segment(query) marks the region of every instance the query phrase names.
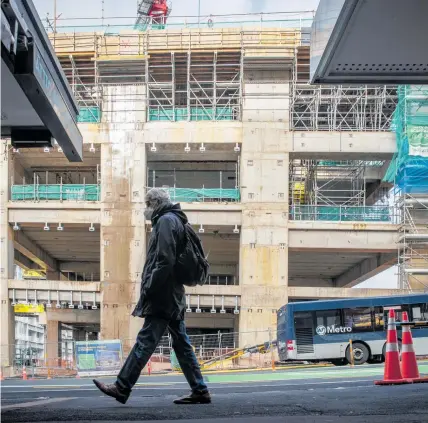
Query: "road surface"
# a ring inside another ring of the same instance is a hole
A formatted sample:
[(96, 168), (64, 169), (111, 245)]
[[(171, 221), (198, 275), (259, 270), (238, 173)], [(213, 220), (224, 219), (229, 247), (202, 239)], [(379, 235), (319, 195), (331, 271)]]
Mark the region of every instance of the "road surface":
[[(188, 392), (187, 384), (181, 375), (175, 375), (142, 377), (127, 405), (121, 405), (111, 398), (102, 395), (93, 385), (90, 379), (64, 379), (28, 381), (10, 380), (2, 382), (2, 422), (102, 421), (111, 422), (131, 421), (189, 423), (198, 419), (207, 423), (337, 423), (341, 422), (358, 423), (417, 423), (428, 423), (428, 384), (420, 384), (396, 386), (374, 386), (373, 381), (382, 377), (383, 366), (366, 365), (354, 368), (343, 367), (277, 370), (266, 372), (211, 374), (205, 375), (213, 396), (212, 405), (182, 406), (173, 405), (173, 399)], [(428, 373), (428, 361), (419, 365), (421, 372)]]

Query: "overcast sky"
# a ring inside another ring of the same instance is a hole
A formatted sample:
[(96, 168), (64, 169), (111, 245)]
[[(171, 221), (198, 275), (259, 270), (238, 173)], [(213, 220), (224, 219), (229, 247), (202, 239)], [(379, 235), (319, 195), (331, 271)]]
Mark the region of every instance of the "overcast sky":
[[(201, 16), (207, 16), (211, 14), (222, 14), (284, 12), (290, 12), (316, 10), (319, 0), (200, 0), (201, 12)], [(100, 18), (102, 15), (102, 10), (104, 7), (104, 17), (135, 17), (137, 8), (137, 0), (57, 0), (57, 15), (61, 14), (61, 18), (77, 18), (75, 17)], [(182, 16), (197, 16), (198, 10), (198, 0), (172, 0), (172, 8), (171, 17)], [(54, 14), (54, 0), (33, 0), (43, 21), (44, 21), (48, 12), (51, 19)], [(88, 25), (95, 24), (94, 21), (86, 21)], [(66, 24), (63, 22), (58, 22), (58, 26)]]

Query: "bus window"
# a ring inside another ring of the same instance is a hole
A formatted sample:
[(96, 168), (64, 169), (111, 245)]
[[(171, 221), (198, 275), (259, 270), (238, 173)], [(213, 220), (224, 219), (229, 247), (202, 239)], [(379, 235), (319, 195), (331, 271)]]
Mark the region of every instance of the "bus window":
[(375, 307), (374, 310), (374, 317), (375, 331), (381, 331), (385, 330), (385, 315), (382, 307)]
[(347, 327), (352, 327), (352, 332), (361, 332), (372, 331), (373, 329), (371, 308), (367, 307), (368, 308), (360, 308), (344, 309), (344, 325)]
[(333, 325), (340, 326), (341, 326), (340, 310), (335, 309), (337, 310), (320, 310), (316, 311), (316, 327), (321, 326), (323, 326), (328, 327)]
[(295, 328), (298, 329), (312, 329), (313, 327), (313, 321), (312, 312), (297, 312), (295, 313), (294, 314), (294, 320)]
[(417, 304), (411, 305), (411, 317), (413, 321), (428, 321), (428, 303), (423, 303), (421, 304)]

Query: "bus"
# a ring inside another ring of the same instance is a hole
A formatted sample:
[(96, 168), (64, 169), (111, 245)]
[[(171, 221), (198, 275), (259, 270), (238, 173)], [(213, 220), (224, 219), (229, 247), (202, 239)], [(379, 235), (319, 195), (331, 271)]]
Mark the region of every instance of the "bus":
[[(396, 312), (396, 321), (401, 322), (402, 311), (408, 311), (410, 322), (417, 322), (412, 330), (415, 351), (417, 355), (428, 355), (428, 324), (422, 322), (428, 322), (428, 294), (332, 300), (324, 300), (288, 303), (277, 311), (277, 345), (280, 361), (295, 360), (314, 361), (329, 361), (336, 365), (343, 365), (351, 362), (350, 351), (350, 339), (353, 347), (354, 364), (374, 363), (383, 361), (385, 356), (386, 334), (388, 318), (388, 311), (393, 308)], [(401, 330), (399, 324), (397, 328), (400, 348)]]

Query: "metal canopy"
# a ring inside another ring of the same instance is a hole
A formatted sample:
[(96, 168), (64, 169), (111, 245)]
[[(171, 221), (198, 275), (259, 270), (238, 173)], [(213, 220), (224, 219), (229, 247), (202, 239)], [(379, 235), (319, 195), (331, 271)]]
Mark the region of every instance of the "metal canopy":
[(28, 147), (51, 146), (54, 138), (61, 147), (69, 161), (81, 161), (83, 140), (76, 123), (77, 119), (78, 109), (65, 76), (58, 61), (33, 4), (31, 0), (2, 0), (1, 7), (1, 72), (1, 103), (2, 136), (11, 136), (12, 145), (19, 147)]
[(321, 0), (312, 27), (311, 54), (311, 82), (317, 84), (428, 84), (428, 49), (427, 45), (428, 35), (428, 0)]

